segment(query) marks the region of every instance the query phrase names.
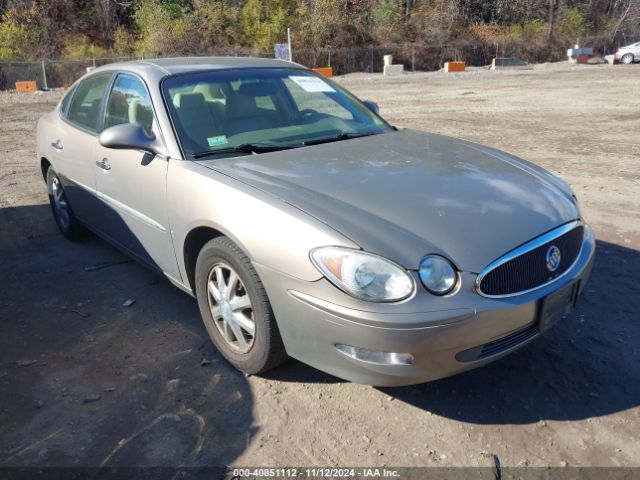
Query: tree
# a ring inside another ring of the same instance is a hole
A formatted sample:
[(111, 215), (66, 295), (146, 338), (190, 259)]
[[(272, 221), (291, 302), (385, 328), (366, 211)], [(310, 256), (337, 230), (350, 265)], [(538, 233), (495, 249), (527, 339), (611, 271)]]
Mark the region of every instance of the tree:
[(182, 6), (174, 2), (163, 2), (159, 0), (140, 0), (134, 13), (135, 24), (138, 30), (138, 41), (136, 45), (136, 53), (141, 56), (164, 56), (188, 53), (189, 44), (185, 40), (188, 29), (188, 23), (185, 18), (185, 11)]
[(0, 25), (0, 59), (15, 59), (20, 60), (41, 58), (45, 56), (50, 52), (48, 46), (44, 41), (46, 37), (46, 32), (42, 24), (44, 18), (42, 8), (35, 4), (13, 7), (5, 11), (1, 18)]
[[(513, 54), (540, 61), (563, 58), (565, 49), (580, 38), (596, 49), (610, 49), (612, 44), (635, 41), (640, 27), (640, 0), (54, 0), (0, 0), (0, 59), (32, 59), (64, 57), (82, 57), (107, 54), (153, 56), (224, 53), (243, 45), (271, 52), (274, 44), (285, 41), (287, 27), (292, 27), (294, 45), (308, 62), (325, 61), (326, 46), (334, 48), (334, 58), (351, 56), (353, 65), (358, 64), (356, 47), (409, 41), (454, 48), (455, 54), (464, 57), (469, 51), (480, 52), (473, 58), (484, 59), (496, 53), (496, 43)], [(338, 51), (343, 46), (352, 50)]]
[(556, 10), (557, 4), (556, 0), (549, 0), (548, 19), (548, 36), (551, 40), (554, 36), (554, 31), (556, 14)]
[(561, 17), (558, 20), (558, 32), (566, 42), (572, 43), (577, 41), (585, 35), (589, 27), (585, 16), (581, 10), (575, 7), (573, 7), (565, 10)]
[(296, 21), (296, 0), (248, 0), (242, 10), (242, 31), (244, 42), (251, 47), (267, 51), (271, 51), (275, 43), (283, 42), (286, 38), (286, 32), (288, 27), (292, 27)]
[(301, 46), (317, 49), (329, 46), (336, 46), (336, 37), (339, 31), (342, 27), (343, 20), (341, 14), (341, 10), (342, 0), (301, 0), (298, 4), (297, 16), (299, 19), (295, 26), (295, 39), (297, 44)]
[(107, 49), (93, 43), (90, 40), (86, 35), (80, 34), (75, 35), (68, 35), (64, 37), (62, 51), (60, 56), (64, 58), (74, 59), (83, 58), (91, 58), (102, 57), (107, 54)]
[(26, 28), (11, 21), (2, 21), (0, 24), (0, 60), (25, 59), (32, 57), (32, 53), (28, 46), (33, 43), (32, 32)]
[(194, 8), (190, 15), (191, 21), (191, 27), (197, 32), (193, 41), (198, 47), (199, 52), (205, 53), (211, 50), (221, 50), (228, 49), (239, 44), (241, 40), (241, 32), (240, 28), (241, 20), (240, 8), (236, 5), (225, 0), (194, 0)]
[(409, 25), (412, 31), (415, 40), (429, 44), (442, 44), (447, 42), (451, 39), (459, 24), (463, 22), (462, 7), (457, 1), (435, 0), (424, 0), (413, 12)]
[(132, 32), (120, 25), (115, 31), (113, 35), (113, 40), (112, 49), (115, 54), (119, 56), (134, 56), (136, 49), (136, 37)]
[(410, 18), (405, 10), (403, 16), (402, 6), (398, 4), (395, 0), (383, 0), (375, 6), (373, 13), (373, 26), (375, 37), (382, 43), (398, 43), (403, 41), (405, 37), (404, 27), (406, 18)]

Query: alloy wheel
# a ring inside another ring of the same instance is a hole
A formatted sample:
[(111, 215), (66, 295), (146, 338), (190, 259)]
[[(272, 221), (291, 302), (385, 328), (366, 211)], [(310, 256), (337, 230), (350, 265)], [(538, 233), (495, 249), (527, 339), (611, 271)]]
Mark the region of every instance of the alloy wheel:
[(52, 197), (54, 209), (63, 229), (69, 228), (71, 218), (71, 214), (66, 196), (58, 177), (57, 176), (53, 178), (52, 185)]
[(254, 344), (255, 336), (255, 324), (254, 313), (248, 293), (243, 283), (232, 267), (225, 263), (220, 262), (213, 265), (208, 276), (207, 286), (209, 307), (217, 329), (229, 346), (240, 353), (247, 353)]

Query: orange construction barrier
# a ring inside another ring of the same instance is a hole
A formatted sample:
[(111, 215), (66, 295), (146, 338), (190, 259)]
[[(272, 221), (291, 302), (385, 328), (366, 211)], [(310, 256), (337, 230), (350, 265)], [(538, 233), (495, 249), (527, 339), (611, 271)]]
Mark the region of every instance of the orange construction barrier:
[(35, 81), (20, 81), (22, 82), (17, 82), (15, 83), (16, 89), (17, 92), (22, 93), (31, 93), (36, 91), (37, 89), (37, 85)]
[(454, 62), (447, 62), (444, 64), (444, 68), (445, 72), (464, 72), (466, 67), (466, 66), (465, 62), (461, 61), (458, 61)]
[(313, 68), (313, 71), (320, 74), (330, 78), (333, 77), (333, 71), (332, 67), (316, 67), (318, 68)]

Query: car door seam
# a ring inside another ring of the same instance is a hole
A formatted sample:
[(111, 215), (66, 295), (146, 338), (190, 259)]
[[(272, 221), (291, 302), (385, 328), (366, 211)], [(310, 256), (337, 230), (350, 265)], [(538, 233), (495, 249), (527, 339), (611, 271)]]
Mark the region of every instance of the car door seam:
[(146, 224), (162, 232), (166, 232), (167, 230), (164, 226), (155, 220), (134, 209), (115, 199), (97, 190), (96, 194), (98, 198), (102, 200), (116, 208), (132, 216), (137, 218)]

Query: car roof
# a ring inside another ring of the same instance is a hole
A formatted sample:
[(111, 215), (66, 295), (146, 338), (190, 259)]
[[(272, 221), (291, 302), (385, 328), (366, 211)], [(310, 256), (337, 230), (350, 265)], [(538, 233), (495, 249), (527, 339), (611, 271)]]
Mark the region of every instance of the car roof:
[(160, 73), (164, 76), (199, 71), (244, 68), (288, 68), (307, 69), (307, 67), (291, 62), (267, 58), (245, 57), (174, 57), (170, 58), (163, 58), (136, 60), (133, 61), (109, 64), (95, 70), (118, 69), (136, 71), (140, 73)]

